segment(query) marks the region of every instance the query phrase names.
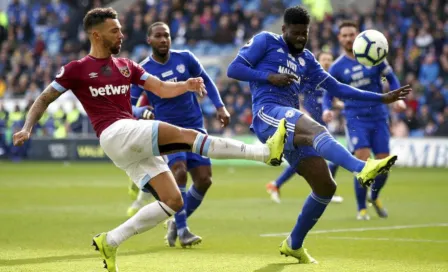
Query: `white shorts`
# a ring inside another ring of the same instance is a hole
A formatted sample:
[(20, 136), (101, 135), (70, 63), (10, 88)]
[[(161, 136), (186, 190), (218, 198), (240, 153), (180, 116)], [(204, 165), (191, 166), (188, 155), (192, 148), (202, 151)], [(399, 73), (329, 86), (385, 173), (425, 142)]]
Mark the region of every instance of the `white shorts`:
[(116, 166), (125, 171), (134, 183), (142, 190), (151, 178), (156, 176), (163, 172), (171, 171), (168, 166), (160, 155), (158, 145), (158, 128), (159, 122), (151, 120), (143, 120), (123, 119), (117, 121), (104, 130), (100, 136), (100, 144), (107, 156), (113, 161)]

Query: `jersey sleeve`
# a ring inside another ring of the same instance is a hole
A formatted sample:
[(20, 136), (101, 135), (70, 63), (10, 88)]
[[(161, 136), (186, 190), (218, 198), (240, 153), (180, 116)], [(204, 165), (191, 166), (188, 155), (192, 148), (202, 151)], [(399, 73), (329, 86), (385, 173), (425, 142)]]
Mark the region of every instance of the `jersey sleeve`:
[(50, 84), (53, 88), (62, 93), (68, 90), (73, 90), (76, 88), (76, 84), (77, 80), (75, 71), (77, 70), (77, 62), (70, 62), (70, 63), (66, 65), (61, 67), (58, 73), (55, 77), (54, 81)]
[(199, 76), (203, 73), (204, 69), (202, 65), (196, 57), (190, 52), (188, 52), (188, 60), (189, 70), (190, 74), (194, 77), (198, 77)]
[(314, 90), (318, 88), (322, 82), (326, 80), (330, 75), (324, 70), (320, 64), (316, 59), (312, 53), (306, 50), (305, 55), (305, 64), (307, 68), (305, 75), (306, 76), (302, 79), (309, 89)]
[(240, 50), (238, 54), (238, 56), (245, 60), (251, 67), (253, 67), (264, 57), (267, 47), (266, 33), (263, 32), (256, 35), (245, 44)]
[(380, 64), (378, 66), (379, 70), (382, 76), (387, 76), (393, 73), (392, 67), (388, 64), (387, 60), (385, 60)]
[(143, 88), (144, 85), (146, 80), (149, 78), (150, 74), (144, 70), (141, 66), (133, 61), (129, 60), (130, 64), (131, 74), (131, 83), (140, 87)]

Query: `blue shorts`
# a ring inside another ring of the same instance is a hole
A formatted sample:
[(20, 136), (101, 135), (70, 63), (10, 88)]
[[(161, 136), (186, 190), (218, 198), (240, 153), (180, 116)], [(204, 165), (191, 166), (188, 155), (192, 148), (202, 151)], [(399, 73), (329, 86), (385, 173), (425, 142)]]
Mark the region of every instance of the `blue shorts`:
[(166, 155), (166, 160), (168, 164), (169, 167), (171, 168), (173, 164), (179, 161), (185, 161), (187, 165), (187, 170), (188, 170), (201, 166), (211, 166), (211, 160), (208, 158), (195, 153), (189, 152), (180, 152), (172, 154)]
[(349, 119), (347, 122), (345, 130), (346, 130), (347, 147), (349, 151), (353, 153), (355, 151), (362, 148), (370, 148), (374, 154), (386, 153), (390, 153), (389, 145), (390, 135), (389, 126), (388, 122), (384, 120), (365, 122), (354, 120)]
[[(208, 157), (204, 157), (198, 154), (190, 152), (179, 152), (177, 153), (171, 154), (164, 156), (167, 163), (170, 168), (171, 168), (173, 164), (179, 161), (185, 161), (187, 165), (187, 170), (188, 170), (201, 166), (211, 166), (211, 161)], [(200, 129), (194, 129), (200, 132), (206, 134), (207, 132), (202, 128)]]
[(297, 109), (291, 107), (279, 106), (266, 106), (259, 110), (259, 111), (253, 120), (252, 128), (260, 141), (264, 143), (266, 142), (268, 138), (274, 134), (278, 126), (279, 121), (283, 118), (286, 118), (287, 124), (287, 140), (284, 149), (284, 156), (290, 165), (296, 165), (304, 158), (320, 156), (312, 146), (301, 146), (297, 147), (293, 145), (295, 125), (303, 113)]

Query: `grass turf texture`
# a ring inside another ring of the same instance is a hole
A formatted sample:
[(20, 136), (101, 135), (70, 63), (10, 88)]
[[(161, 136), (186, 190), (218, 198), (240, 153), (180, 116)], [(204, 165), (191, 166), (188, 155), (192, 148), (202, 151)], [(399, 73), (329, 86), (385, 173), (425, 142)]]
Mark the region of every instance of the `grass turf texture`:
[[(372, 208), (368, 209), (371, 221), (355, 221), (356, 207), (354, 197), (352, 176), (343, 170), (338, 173), (338, 193), (345, 198), (344, 204), (331, 204), (313, 230), (322, 232), (309, 234), (305, 247), (321, 263), (317, 266), (297, 265), (295, 259), (279, 256), (278, 244), (285, 238), (281, 233), (288, 232), (292, 229), (305, 198), (311, 191), (302, 178), (296, 177), (282, 188), (282, 204), (272, 203), (265, 191), (265, 183), (277, 177), (282, 168), (274, 168), (253, 166), (235, 167), (225, 165), (214, 167), (214, 183), (200, 208), (189, 221), (191, 230), (204, 238), (203, 244), (191, 249), (166, 248), (163, 241), (165, 231), (161, 225), (142, 235), (136, 236), (125, 242), (119, 249), (118, 261), (121, 271), (177, 271), (181, 272), (208, 271), (245, 272), (338, 271), (448, 271), (448, 186), (445, 169), (394, 169), (382, 195), (383, 202), (388, 209), (390, 218), (385, 220), (379, 219)], [(71, 164), (55, 163), (25, 163), (15, 164), (0, 162), (0, 271), (47, 271), (104, 271), (99, 255), (90, 245), (92, 236), (115, 227), (126, 219), (125, 213), (130, 201), (126, 193), (127, 177), (110, 163)], [(262, 234), (278, 235), (265, 237)]]

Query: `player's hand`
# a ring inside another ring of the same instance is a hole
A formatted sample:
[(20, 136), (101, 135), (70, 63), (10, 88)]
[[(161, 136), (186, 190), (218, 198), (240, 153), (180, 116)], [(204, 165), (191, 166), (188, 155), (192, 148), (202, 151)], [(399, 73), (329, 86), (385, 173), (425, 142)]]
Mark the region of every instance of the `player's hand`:
[(186, 81), (187, 86), (188, 90), (194, 91), (195, 93), (199, 94), (200, 97), (202, 97), (207, 93), (203, 79), (200, 77), (196, 78), (191, 78)]
[(296, 75), (286, 74), (280, 74), (271, 73), (268, 77), (268, 81), (272, 84), (276, 86), (286, 86), (292, 84), (293, 82), (298, 80), (298, 78)]
[(230, 122), (230, 115), (226, 108), (223, 106), (224, 107), (217, 108), (217, 117), (221, 124), (221, 127), (227, 127)]
[(407, 106), (405, 102), (403, 100), (399, 100), (392, 104), (392, 108), (395, 112), (400, 113), (404, 112), (406, 110)]
[(21, 130), (13, 135), (13, 142), (14, 146), (22, 146), (30, 137), (30, 132), (23, 130)]
[(334, 112), (331, 110), (325, 110), (322, 114), (322, 120), (326, 123), (327, 123), (331, 122), (334, 118)]
[(396, 90), (383, 94), (383, 97), (382, 102), (386, 104), (388, 104), (401, 100), (405, 99), (408, 94), (412, 91), (412, 87), (411, 89), (410, 85), (405, 85)]
[(153, 111), (154, 109), (153, 107), (148, 105), (148, 106), (145, 107), (142, 113), (140, 118), (146, 120), (154, 120), (155, 118)]

